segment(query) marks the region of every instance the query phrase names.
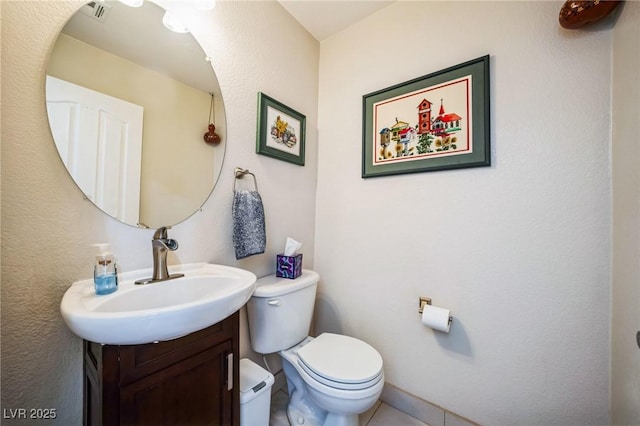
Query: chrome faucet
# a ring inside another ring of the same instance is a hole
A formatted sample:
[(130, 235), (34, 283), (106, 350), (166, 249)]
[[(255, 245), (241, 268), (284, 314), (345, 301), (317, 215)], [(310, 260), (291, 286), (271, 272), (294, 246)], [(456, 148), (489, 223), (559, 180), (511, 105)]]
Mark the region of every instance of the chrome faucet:
[(169, 274), (167, 264), (167, 251), (175, 251), (178, 247), (178, 242), (173, 239), (169, 239), (167, 235), (167, 231), (171, 227), (160, 227), (154, 234), (152, 242), (153, 266), (153, 273), (151, 278), (144, 279), (136, 281), (135, 284), (146, 284), (168, 280), (183, 277), (185, 274)]

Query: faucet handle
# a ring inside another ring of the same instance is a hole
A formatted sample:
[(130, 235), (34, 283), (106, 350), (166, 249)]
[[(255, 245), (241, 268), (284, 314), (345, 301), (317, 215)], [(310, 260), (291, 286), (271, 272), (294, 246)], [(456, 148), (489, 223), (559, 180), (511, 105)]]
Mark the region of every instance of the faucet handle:
[(167, 239), (167, 230), (172, 228), (170, 227), (172, 226), (162, 226), (155, 231), (153, 239)]

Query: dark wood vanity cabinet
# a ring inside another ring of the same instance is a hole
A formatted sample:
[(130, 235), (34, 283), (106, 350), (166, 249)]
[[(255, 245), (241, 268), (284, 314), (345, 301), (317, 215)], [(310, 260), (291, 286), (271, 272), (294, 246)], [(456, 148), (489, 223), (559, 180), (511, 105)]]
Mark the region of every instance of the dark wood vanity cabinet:
[(239, 398), (239, 313), (237, 312), (228, 318), (208, 328), (171, 341), (140, 345), (113, 346), (84, 341), (84, 426), (136, 425), (170, 426), (205, 425), (223, 425), (238, 426), (240, 409)]

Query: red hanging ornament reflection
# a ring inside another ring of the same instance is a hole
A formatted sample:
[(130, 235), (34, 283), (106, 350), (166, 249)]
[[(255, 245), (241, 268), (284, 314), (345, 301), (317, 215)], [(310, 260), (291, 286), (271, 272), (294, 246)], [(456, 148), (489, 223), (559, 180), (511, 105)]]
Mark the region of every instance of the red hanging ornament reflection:
[(213, 124), (209, 124), (208, 127), (209, 131), (205, 133), (203, 137), (205, 142), (208, 144), (216, 145), (220, 143), (221, 140), (219, 135), (215, 133), (215, 125)]
[(213, 123), (215, 114), (214, 113), (214, 97), (213, 93), (210, 93), (211, 97), (211, 102), (209, 116), (209, 120), (210, 124), (208, 126), (208, 131), (203, 136), (204, 141), (208, 144), (214, 145), (218, 145), (221, 141), (220, 137), (215, 131), (215, 126)]

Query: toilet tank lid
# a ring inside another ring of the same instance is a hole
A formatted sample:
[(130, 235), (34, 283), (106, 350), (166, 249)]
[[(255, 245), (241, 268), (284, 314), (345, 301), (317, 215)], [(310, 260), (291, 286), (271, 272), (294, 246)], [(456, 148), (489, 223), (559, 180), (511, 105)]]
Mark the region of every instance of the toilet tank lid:
[(278, 277), (275, 274), (259, 278), (256, 283), (256, 288), (253, 294), (253, 297), (262, 297), (260, 298), (274, 297), (293, 292), (318, 283), (319, 279), (319, 274), (313, 270), (303, 269), (301, 274), (298, 278), (293, 279)]

